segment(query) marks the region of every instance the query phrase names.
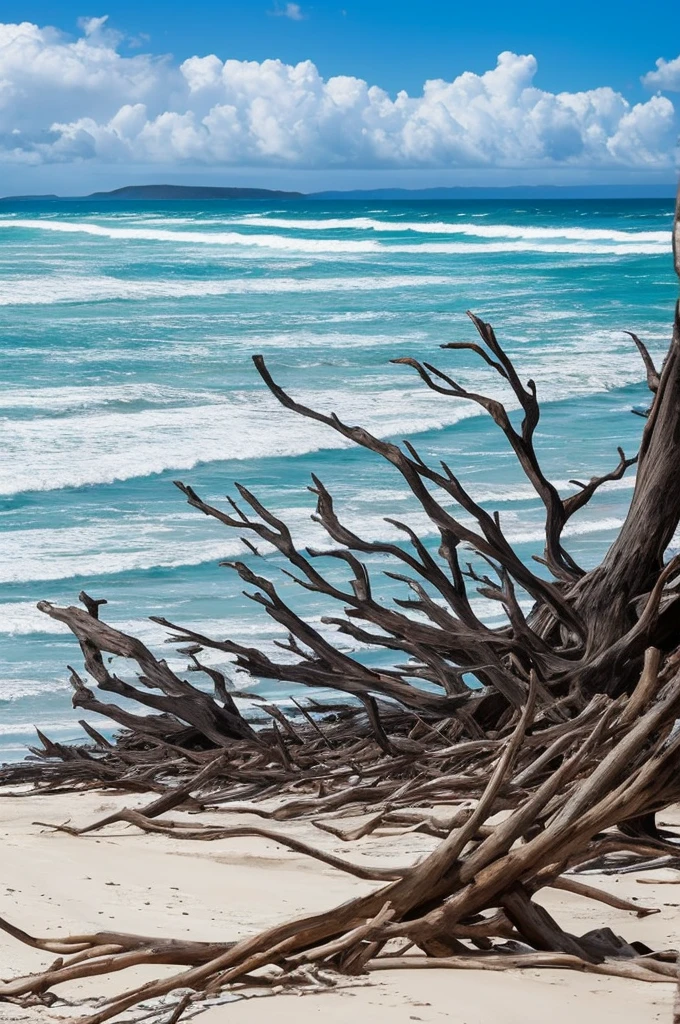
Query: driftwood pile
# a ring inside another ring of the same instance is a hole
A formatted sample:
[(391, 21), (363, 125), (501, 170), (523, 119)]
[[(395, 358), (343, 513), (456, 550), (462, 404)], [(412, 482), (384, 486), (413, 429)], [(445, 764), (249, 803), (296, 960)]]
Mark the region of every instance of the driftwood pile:
[[(0, 919), (0, 927), (21, 941), (59, 957), (46, 973), (0, 982), (0, 1000), (49, 1005), (61, 983), (145, 964), (175, 964), (180, 971), (127, 991), (85, 1020), (99, 1024), (146, 1000), (185, 990), (171, 1018), (176, 1022), (194, 997), (264, 982), (260, 969), (276, 968), (278, 984), (305, 985), (394, 967), (503, 969), (520, 966), (560, 967), (665, 983), (677, 979), (677, 950), (652, 950), (601, 928), (582, 936), (567, 933), (533, 897), (544, 888), (560, 888), (639, 915), (649, 912), (584, 883), (578, 873), (680, 865), (680, 839), (656, 828), (655, 813), (680, 800), (680, 557), (667, 554), (680, 517), (680, 315), (676, 306), (672, 342), (660, 371), (637, 336), (653, 398), (636, 458), (619, 451), (618, 465), (563, 499), (544, 475), (533, 443), (540, 412), (534, 383), (524, 384), (489, 324), (471, 316), (481, 340), (442, 346), (476, 352), (509, 390), (512, 407), (467, 389), (433, 365), (405, 359), (435, 391), (482, 405), (501, 429), (545, 508), (545, 552), (537, 568), (523, 564), (504, 535), (499, 516), (480, 507), (446, 463), (433, 467), (406, 441), (403, 448), (298, 403), (277, 385), (260, 356), (254, 361), (265, 383), (285, 407), (325, 425), (392, 463), (440, 535), (435, 551), (402, 522), (403, 543), (367, 541), (343, 525), (327, 488), (314, 476), (315, 516), (335, 546), (322, 551), (299, 551), (286, 525), (243, 486), (227, 511), (207, 503), (185, 484), (178, 484), (193, 507), (242, 535), (250, 556), (231, 564), (265, 612), (289, 631), (281, 659), (159, 619), (204, 685), (191, 684), (141, 642), (101, 621), (101, 601), (81, 593), (82, 608), (41, 604), (42, 611), (70, 627), (83, 654), (88, 681), (72, 669), (73, 706), (103, 715), (121, 730), (111, 741), (83, 721), (87, 741), (66, 747), (42, 735), (32, 759), (0, 771), (2, 784), (32, 784), (34, 793), (90, 788), (149, 793), (153, 801), (81, 827), (54, 825), (77, 836), (119, 821), (148, 832), (196, 841), (256, 834), (376, 884), (373, 891), (331, 911), (289, 922), (237, 943), (207, 943), (111, 933), (39, 939)], [(637, 479), (627, 521), (600, 566), (586, 573), (562, 545), (563, 527), (607, 481), (618, 479), (637, 461)], [(271, 547), (284, 556), (296, 583), (342, 609), (323, 621), (364, 646), (391, 654), (392, 668), (370, 667), (299, 617), (271, 580), (256, 571)], [(246, 674), (329, 691), (328, 700), (295, 700), (287, 710), (263, 702), (256, 720), (240, 711), (242, 693), (204, 659), (210, 650), (227, 653)], [(399, 868), (357, 866), (351, 859), (351, 842), (386, 827), (393, 834), (418, 830), (440, 841), (422, 861)], [(278, 822), (304, 817), (348, 844), (349, 858), (331, 855), (286, 834)], [(168, 812), (203, 808), (255, 812), (267, 823), (261, 827), (207, 824)], [(375, 598), (366, 556), (391, 563), (388, 574), (404, 592), (391, 606)], [(500, 604), (506, 625), (493, 629), (478, 618), (470, 599), (472, 590)], [(677, 215), (673, 234), (677, 270), (680, 227)]]

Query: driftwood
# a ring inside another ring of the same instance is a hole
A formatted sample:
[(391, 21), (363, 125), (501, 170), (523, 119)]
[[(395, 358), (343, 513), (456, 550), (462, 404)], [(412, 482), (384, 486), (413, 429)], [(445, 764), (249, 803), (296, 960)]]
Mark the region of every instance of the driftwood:
[[(668, 557), (668, 546), (680, 520), (680, 313), (676, 305), (672, 339), (661, 370), (635, 334), (653, 397), (636, 457), (619, 452), (615, 466), (563, 498), (544, 474), (533, 442), (541, 411), (534, 382), (524, 384), (489, 324), (470, 314), (480, 340), (442, 346), (477, 354), (506, 387), (513, 407), (472, 391), (434, 365), (399, 357), (439, 394), (480, 404), (498, 425), (545, 508), (545, 551), (538, 567), (524, 565), (507, 540), (499, 517), (478, 504), (447, 464), (429, 465), (408, 441), (401, 447), (299, 403), (279, 386), (259, 355), (254, 364), (272, 394), (290, 411), (317, 421), (392, 464), (438, 532), (435, 551), (405, 524), (389, 520), (404, 536), (401, 542), (368, 541), (344, 525), (324, 484), (314, 476), (315, 518), (333, 543), (329, 549), (300, 551), (285, 523), (243, 486), (226, 510), (204, 501), (189, 485), (177, 484), (192, 507), (241, 536), (250, 555), (229, 565), (250, 589), (247, 594), (289, 633), (281, 658), (159, 618), (200, 683), (189, 682), (142, 642), (101, 620), (102, 600), (81, 593), (82, 608), (39, 604), (44, 613), (68, 625), (80, 645), (88, 680), (72, 668), (73, 706), (98, 713), (120, 728), (113, 741), (83, 722), (87, 741), (66, 747), (41, 734), (31, 760), (0, 770), (4, 784), (33, 783), (35, 793), (91, 788), (153, 793), (151, 802), (84, 825), (47, 824), (83, 838), (116, 822), (160, 836), (211, 841), (239, 835), (264, 837), (375, 884), (374, 891), (325, 913), (286, 923), (239, 942), (219, 944), (105, 933), (38, 940), (5, 920), (0, 926), (18, 940), (60, 957), (45, 973), (0, 982), (0, 1000), (49, 1003), (60, 983), (143, 964), (175, 964), (180, 972), (129, 990), (85, 1020), (99, 1024), (146, 1000), (184, 990), (172, 1016), (177, 1021), (195, 997), (250, 983), (262, 967), (275, 967), (281, 984), (306, 985), (389, 968), (560, 967), (669, 984), (677, 979), (676, 951), (652, 951), (603, 927), (580, 937), (566, 932), (533, 897), (554, 887), (638, 915), (650, 912), (580, 880), (590, 871), (627, 871), (680, 863), (679, 838), (656, 827), (655, 814), (680, 800), (680, 556)], [(636, 462), (637, 477), (628, 517), (601, 565), (586, 572), (564, 548), (563, 529), (607, 481), (619, 479)], [(265, 573), (269, 547), (283, 555), (297, 584), (338, 606), (322, 623), (391, 658), (389, 668), (369, 667), (301, 618)], [(211, 649), (227, 654), (242, 673), (329, 692), (325, 701), (295, 698), (288, 710), (263, 703), (255, 716), (240, 710), (241, 691), (202, 658)], [(440, 841), (424, 860), (391, 869), (352, 862), (352, 842), (375, 831), (396, 836), (418, 829)], [(291, 837), (279, 823), (302, 818), (349, 844), (346, 859)], [(207, 809), (259, 815), (266, 828), (167, 817), (168, 812)], [(392, 606), (377, 600), (365, 556), (381, 563), (401, 593)], [(505, 624), (492, 629), (478, 617), (469, 596), (475, 590), (504, 610)], [(679, 273), (680, 221), (676, 214), (673, 251)]]

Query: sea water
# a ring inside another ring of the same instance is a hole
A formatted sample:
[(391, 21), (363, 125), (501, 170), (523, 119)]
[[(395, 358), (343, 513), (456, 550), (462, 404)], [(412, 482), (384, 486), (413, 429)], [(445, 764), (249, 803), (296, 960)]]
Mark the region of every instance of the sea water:
[[(244, 594), (244, 584), (222, 562), (239, 557), (278, 582), (283, 560), (264, 544), (256, 560), (233, 531), (189, 508), (172, 480), (181, 479), (218, 506), (239, 480), (291, 526), (297, 545), (325, 546), (307, 487), (314, 472), (335, 495), (337, 512), (365, 539), (403, 540), (385, 516), (408, 522), (436, 549), (435, 533), (393, 468), (321, 425), (278, 407), (252, 366), (251, 355), (262, 352), (274, 377), (303, 402), (389, 439), (410, 438), (425, 459), (445, 459), (477, 499), (500, 515), (506, 534), (526, 561), (542, 551), (542, 508), (497, 428), (478, 406), (429, 392), (410, 368), (389, 363), (393, 357), (412, 356), (435, 363), (472, 391), (487, 391), (516, 405), (491, 370), (471, 353), (440, 350), (448, 341), (475, 341), (468, 308), (492, 323), (523, 378), (535, 380), (543, 411), (535, 441), (545, 472), (566, 495), (573, 483), (615, 467), (618, 444), (634, 455), (644, 421), (630, 411), (648, 405), (643, 366), (626, 330), (637, 332), (659, 359), (668, 345), (677, 286), (671, 260), (672, 205), (667, 201), (501, 202), (279, 202), (21, 202), (0, 207), (0, 651), (0, 760), (21, 757), (36, 725), (63, 742), (78, 735), (78, 718), (107, 723), (71, 709), (67, 665), (82, 666), (78, 644), (65, 628), (36, 609), (37, 600), (75, 604), (80, 590), (107, 601), (105, 618), (163, 652), (175, 669), (184, 672), (188, 658), (164, 646), (165, 631), (147, 620), (157, 614), (211, 636), (257, 645), (276, 658), (285, 631)], [(586, 568), (598, 562), (622, 523), (634, 484), (634, 472), (604, 488), (564, 532), (569, 551)], [(280, 592), (326, 636), (335, 632), (320, 619), (335, 609), (284, 579)], [(284, 702), (291, 685), (235, 676), (236, 685)], [(368, 558), (378, 600), (407, 596)], [(336, 641), (359, 661), (388, 660), (341, 635)], [(479, 612), (490, 622), (502, 621), (499, 608), (477, 597)], [(235, 677), (227, 658), (212, 653), (208, 659)]]

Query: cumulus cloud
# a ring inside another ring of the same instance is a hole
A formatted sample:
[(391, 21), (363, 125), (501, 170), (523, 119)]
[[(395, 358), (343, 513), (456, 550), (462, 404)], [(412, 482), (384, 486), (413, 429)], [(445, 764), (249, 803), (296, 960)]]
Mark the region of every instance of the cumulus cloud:
[(420, 96), (399, 92), (394, 98), (377, 86), (347, 75), (324, 79), (310, 60), (291, 66), (277, 60), (252, 61), (222, 60), (215, 55), (193, 56), (180, 64), (146, 54), (122, 55), (119, 38), (101, 18), (88, 18), (80, 37), (72, 41), (54, 29), (30, 24), (0, 24), (0, 160), (31, 164), (90, 160), (106, 163), (176, 164), (316, 168), (631, 168), (660, 170), (673, 167), (677, 120), (672, 101), (659, 95), (634, 105), (608, 86), (576, 93), (551, 93), (536, 87), (537, 62), (533, 56), (503, 52), (494, 68), (480, 75), (465, 71), (450, 81), (426, 80)]
[(660, 57), (656, 62), (656, 70), (648, 72), (642, 79), (644, 85), (651, 88), (667, 91), (680, 91), (680, 55), (673, 60), (667, 61)]

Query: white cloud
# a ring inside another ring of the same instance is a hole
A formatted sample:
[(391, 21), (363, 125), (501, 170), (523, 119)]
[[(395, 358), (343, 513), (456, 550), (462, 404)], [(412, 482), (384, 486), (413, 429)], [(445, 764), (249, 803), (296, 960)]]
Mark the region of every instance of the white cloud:
[(82, 17), (78, 19), (78, 25), (83, 31), (85, 36), (89, 37), (98, 33), (103, 29), (109, 18), (108, 14), (100, 17)]
[(550, 93), (536, 87), (537, 62), (533, 56), (502, 52), (495, 68), (480, 75), (465, 71), (451, 81), (427, 80), (419, 96), (400, 91), (395, 97), (360, 79), (343, 75), (324, 80), (311, 60), (292, 66), (277, 60), (253, 61), (221, 60), (214, 55), (192, 57), (180, 64), (145, 54), (121, 55), (119, 37), (107, 28), (105, 18), (90, 18), (82, 23), (84, 35), (72, 41), (55, 30), (30, 24), (0, 24), (0, 161), (28, 164), (82, 161), (111, 165), (120, 163), (303, 168), (442, 168), (583, 169), (602, 172), (620, 168), (661, 171), (673, 168), (678, 121), (672, 101), (659, 95), (634, 106), (609, 86), (577, 93)]
[(680, 55), (670, 62), (660, 57), (656, 62), (656, 70), (648, 72), (642, 79), (644, 85), (648, 87), (668, 91), (680, 91)]
[(305, 16), (302, 11), (300, 4), (296, 3), (286, 3), (284, 8), (277, 7), (270, 12), (272, 15), (285, 17), (291, 20), (298, 21), (305, 20)]

